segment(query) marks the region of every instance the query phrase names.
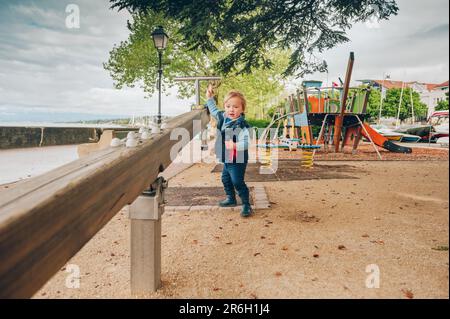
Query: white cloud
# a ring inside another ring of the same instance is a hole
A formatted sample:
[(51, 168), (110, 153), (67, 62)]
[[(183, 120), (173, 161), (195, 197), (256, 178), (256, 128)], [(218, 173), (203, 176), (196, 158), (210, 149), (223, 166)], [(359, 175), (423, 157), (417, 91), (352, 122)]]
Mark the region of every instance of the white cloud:
[[(108, 73), (102, 65), (108, 58), (113, 45), (127, 38), (126, 20), (130, 18), (128, 13), (109, 10), (109, 1), (76, 1), (80, 8), (81, 20), (80, 29), (66, 29), (65, 24), (65, 5), (57, 1), (47, 1), (45, 5), (37, 6), (36, 2), (21, 1), (10, 4), (7, 11), (0, 15), (0, 92), (0, 105), (3, 110), (26, 112), (73, 112), (112, 115), (134, 114), (138, 115), (156, 114), (157, 106), (156, 96), (149, 99), (139, 88), (116, 90)], [(177, 91), (171, 90), (168, 97), (163, 95), (162, 108), (165, 115), (175, 115), (189, 110), (190, 101), (178, 100), (175, 96)]]
[(365, 23), (366, 27), (370, 29), (379, 29), (381, 27), (380, 22), (376, 17), (372, 17), (371, 19), (366, 22)]
[(16, 5), (11, 7), (14, 14), (21, 17), (26, 19), (28, 24), (37, 25), (41, 27), (60, 27), (64, 20), (64, 17), (54, 10), (47, 10), (43, 8), (37, 7), (34, 3), (29, 5), (21, 4), (20, 3)]
[[(5, 112), (61, 111), (98, 114), (157, 114), (157, 96), (147, 99), (139, 88), (133, 89), (115, 90), (108, 72), (101, 65), (106, 61), (113, 46), (128, 38), (126, 22), (131, 16), (125, 11), (118, 12), (109, 9), (109, 0), (80, 0), (74, 1), (80, 8), (80, 29), (67, 29), (65, 23), (67, 2), (56, 0), (39, 1), (21, 0), (4, 2), (0, 14), (0, 110)], [(448, 55), (449, 51), (448, 32), (448, 0), (398, 0), (400, 11), (398, 16), (392, 17), (390, 21), (356, 25), (349, 33), (351, 41), (323, 54), (329, 65), (329, 84), (344, 76), (349, 52), (354, 50), (356, 59), (353, 79), (370, 78), (381, 78), (384, 73), (391, 73), (392, 79), (421, 81), (438, 83), (448, 80)], [(188, 111), (191, 101), (178, 100), (175, 96), (176, 90), (171, 90), (171, 96), (163, 96), (163, 113), (173, 115)], [(308, 77), (326, 80), (327, 74), (316, 74)]]
[[(344, 79), (349, 53), (354, 50), (356, 58), (353, 75), (353, 80), (362, 79), (381, 79), (384, 73), (390, 73), (393, 80), (414, 80), (433, 83), (441, 83), (449, 78), (449, 65), (448, 61), (449, 51), (448, 29), (449, 21), (448, 11), (449, 7), (449, 0), (434, 0), (430, 1), (410, 0), (397, 0), (400, 10), (398, 16), (394, 16), (388, 21), (381, 21), (378, 28), (369, 28), (364, 24), (356, 24), (349, 33), (350, 42), (337, 47), (325, 53), (322, 57), (329, 63), (329, 85), (333, 81), (337, 81), (338, 77)], [(319, 79), (326, 82), (327, 74), (315, 74), (307, 77), (309, 79)]]

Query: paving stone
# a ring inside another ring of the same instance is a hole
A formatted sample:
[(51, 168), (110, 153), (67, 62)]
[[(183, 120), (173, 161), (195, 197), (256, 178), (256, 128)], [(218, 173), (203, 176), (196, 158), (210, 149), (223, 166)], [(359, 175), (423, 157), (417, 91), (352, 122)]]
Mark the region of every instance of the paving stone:
[(165, 209), (165, 210), (169, 208), (170, 207), (170, 210), (173, 211), (189, 211), (189, 210), (191, 206), (166, 206)]
[(206, 211), (210, 210), (210, 207), (212, 206), (199, 205), (201, 206), (191, 206), (189, 211)]

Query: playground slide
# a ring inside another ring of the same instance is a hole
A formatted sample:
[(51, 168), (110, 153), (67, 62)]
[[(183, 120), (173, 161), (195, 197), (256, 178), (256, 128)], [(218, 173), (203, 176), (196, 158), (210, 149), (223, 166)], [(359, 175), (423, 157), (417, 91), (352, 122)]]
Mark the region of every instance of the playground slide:
[(366, 123), (363, 124), (365, 129), (361, 130), (361, 134), (366, 138), (369, 139), (369, 136), (367, 136), (366, 131), (370, 136), (370, 137), (375, 144), (388, 150), (391, 152), (400, 153), (412, 153), (412, 149), (407, 147), (400, 146), (390, 141), (385, 137), (377, 132), (377, 131), (370, 127), (370, 125)]

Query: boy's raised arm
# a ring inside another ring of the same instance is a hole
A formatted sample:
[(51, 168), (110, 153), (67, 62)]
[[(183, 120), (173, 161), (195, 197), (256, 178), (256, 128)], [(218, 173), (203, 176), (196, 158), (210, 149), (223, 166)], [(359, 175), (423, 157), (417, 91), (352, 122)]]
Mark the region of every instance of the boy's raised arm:
[(209, 98), (206, 103), (206, 105), (208, 108), (211, 115), (217, 120), (218, 120), (218, 115), (221, 111), (217, 108), (214, 98)]

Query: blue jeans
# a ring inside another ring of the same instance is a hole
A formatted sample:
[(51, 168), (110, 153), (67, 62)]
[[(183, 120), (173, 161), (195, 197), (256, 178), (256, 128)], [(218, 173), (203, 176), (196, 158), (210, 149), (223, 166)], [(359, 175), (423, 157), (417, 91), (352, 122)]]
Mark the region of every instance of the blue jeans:
[(241, 199), (243, 204), (249, 204), (249, 190), (244, 180), (247, 163), (224, 163), (221, 180), (224, 186), (224, 189), (227, 196), (235, 197), (235, 188), (238, 193)]

